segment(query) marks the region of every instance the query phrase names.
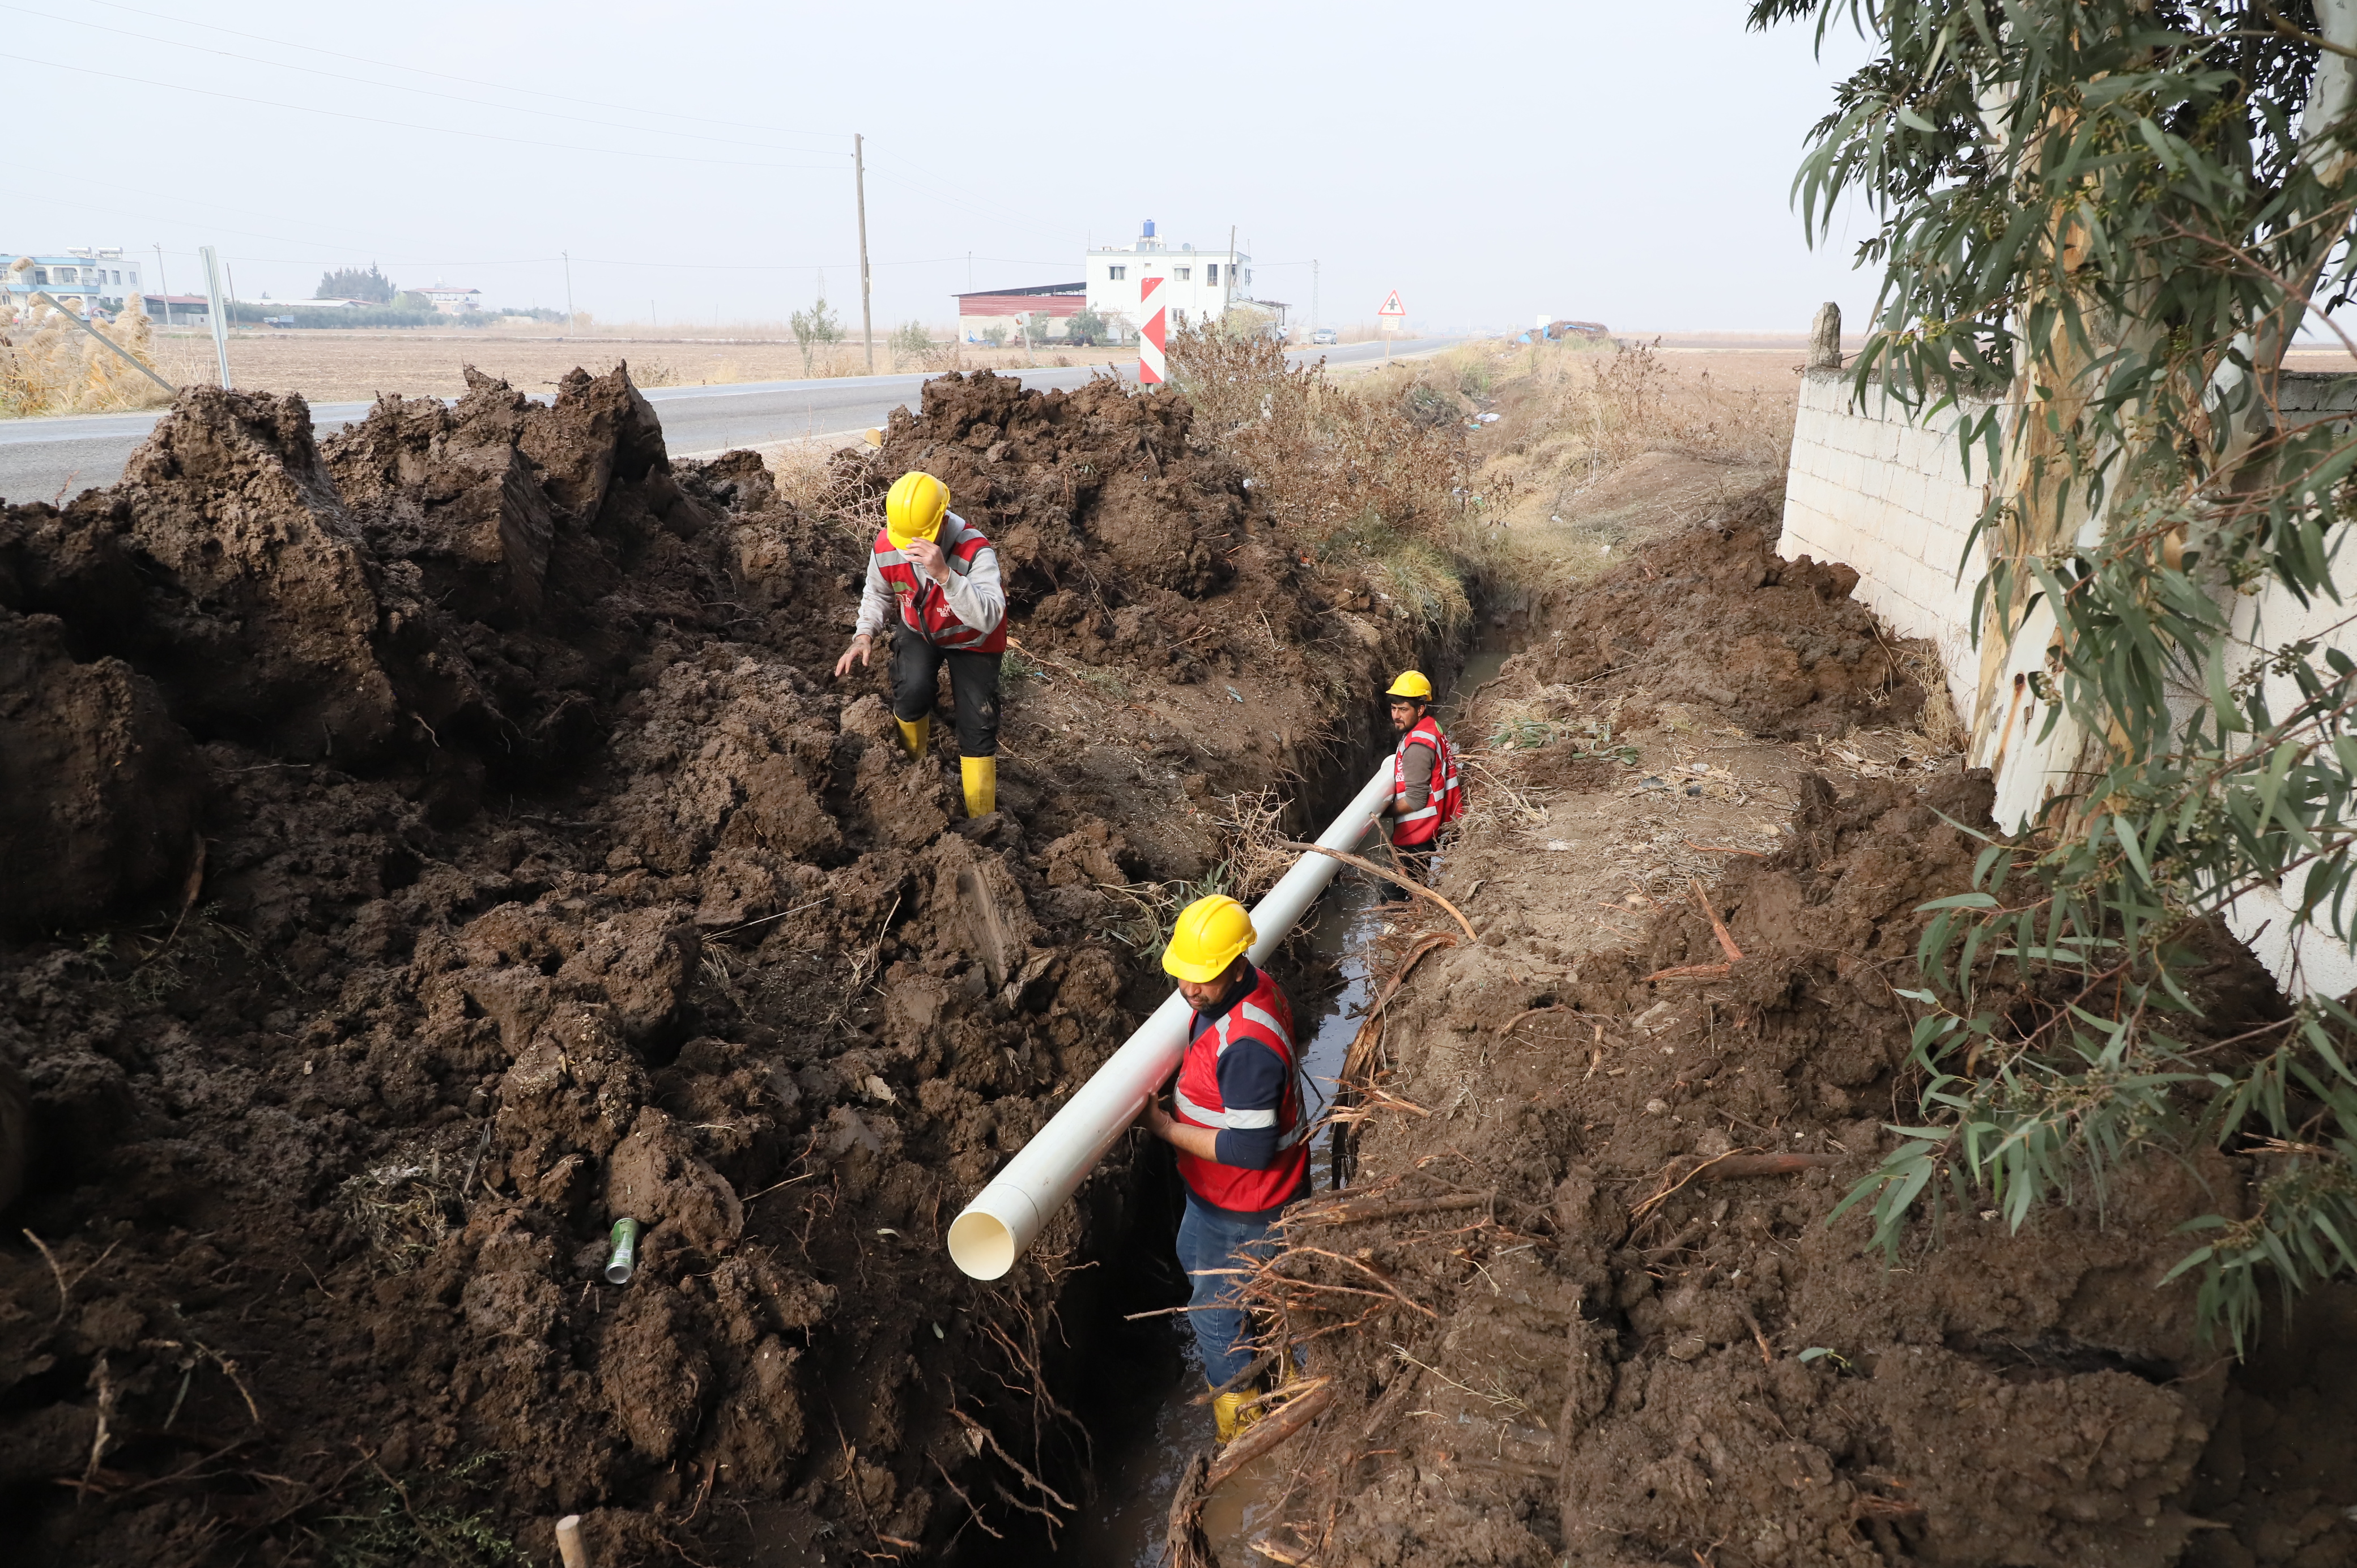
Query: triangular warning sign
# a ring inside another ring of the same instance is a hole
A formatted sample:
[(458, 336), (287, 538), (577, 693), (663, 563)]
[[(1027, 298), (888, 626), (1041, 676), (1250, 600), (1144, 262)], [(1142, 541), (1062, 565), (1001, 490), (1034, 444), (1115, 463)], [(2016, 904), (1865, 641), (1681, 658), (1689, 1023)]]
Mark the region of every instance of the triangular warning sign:
[(1406, 313), (1398, 290), (1394, 289), (1388, 295), (1378, 314), (1386, 317), (1404, 317)]

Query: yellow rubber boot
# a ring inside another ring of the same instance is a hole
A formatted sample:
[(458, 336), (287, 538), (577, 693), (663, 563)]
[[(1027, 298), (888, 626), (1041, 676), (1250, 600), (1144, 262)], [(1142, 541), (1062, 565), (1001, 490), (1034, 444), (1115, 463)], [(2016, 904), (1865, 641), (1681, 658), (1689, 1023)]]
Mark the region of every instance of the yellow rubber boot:
[(1250, 1402), (1258, 1399), (1257, 1391), (1248, 1388), (1217, 1395), (1212, 1402), (1216, 1440), (1223, 1445), (1232, 1442), (1257, 1423), (1263, 1413), (1261, 1405)]
[(989, 814), (995, 810), (996, 757), (961, 757), (960, 760), (963, 791), (969, 820), (977, 819)]
[(912, 760), (920, 760), (926, 754), (930, 739), (931, 715), (914, 721), (896, 721), (906, 754)]

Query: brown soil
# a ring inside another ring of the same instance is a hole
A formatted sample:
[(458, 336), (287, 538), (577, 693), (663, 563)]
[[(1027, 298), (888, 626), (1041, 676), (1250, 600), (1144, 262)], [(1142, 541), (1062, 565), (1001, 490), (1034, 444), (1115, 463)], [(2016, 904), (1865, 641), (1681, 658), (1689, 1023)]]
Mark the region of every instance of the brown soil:
[[(1338, 1396), (1299, 1447), (1278, 1545), (1321, 1568), (1382, 1564), (2114, 1564), (2357, 1563), (2357, 1455), (2344, 1413), (2357, 1391), (2350, 1286), (2312, 1296), (2243, 1369), (2198, 1333), (2192, 1282), (2159, 1283), (2189, 1244), (2175, 1226), (2239, 1199), (2247, 1172), (2216, 1154), (2147, 1160), (2101, 1195), (2038, 1214), (2018, 1236), (1969, 1203), (1914, 1230), (1895, 1260), (1869, 1248), (1867, 1216), (1831, 1212), (1915, 1113), (1906, 1061), (1919, 904), (1966, 885), (1989, 785), (1901, 728), (1835, 736), (1854, 720), (1903, 725), (1919, 704), (1846, 593), (1844, 569), (1771, 561), (1759, 505), (1749, 519), (1678, 537), (1547, 607), (1527, 652), (1458, 726), (1475, 761), (1474, 815), (1441, 883), (1481, 928), (1482, 941), (1429, 950), (1386, 1014), (1372, 1097), (1352, 1139), (1356, 1195), (1377, 1204), (1468, 1193), (1472, 1204), (1327, 1227), (1306, 1210), (1290, 1224), (1286, 1323)], [(2221, 939), (2205, 1000), (2220, 1032), (2281, 1008), (2263, 969)], [(1481, 749), (1483, 732), (1538, 714), (1637, 748), (1603, 782), (1568, 739), (1537, 750)], [(1395, 923), (1394, 955), (1450, 927), (1418, 918)], [(1788, 1157), (1781, 1173), (1714, 1177), (1764, 1154)]]
[[(297, 397), (189, 392), (111, 489), (0, 514), (0, 1064), (24, 1069), (37, 1113), (30, 1185), (0, 1246), (0, 1474), (18, 1562), (159, 1565), (493, 1561), (501, 1537), (551, 1561), (553, 1520), (583, 1510), (601, 1563), (931, 1556), (1056, 1505), (1084, 1463), (1070, 1402), (1128, 1197), (1125, 1152), (1007, 1280), (984, 1290), (945, 1266), (940, 1227), (1155, 999), (1099, 884), (1197, 877), (1221, 853), (1218, 797), (1290, 775), (1309, 798), (1365, 754), (1376, 673), (1434, 652), (1344, 574), (1308, 575), (1231, 469), (1189, 446), (1185, 401), (1103, 386), (1039, 396), (987, 375), (938, 381), (877, 454), (842, 459), (834, 510), (795, 510), (750, 455), (673, 463), (651, 409), (622, 372), (569, 375), (547, 406), (478, 374), (456, 408), (391, 399), (321, 448)], [(1009, 687), (999, 821), (962, 823), (948, 724), (920, 767), (897, 758), (881, 668), (832, 679), (856, 601), (873, 497), (918, 456), (942, 464), (965, 516), (998, 536), (1032, 675)], [(640, 1274), (619, 1289), (598, 1277), (609, 1221), (644, 1223)]]

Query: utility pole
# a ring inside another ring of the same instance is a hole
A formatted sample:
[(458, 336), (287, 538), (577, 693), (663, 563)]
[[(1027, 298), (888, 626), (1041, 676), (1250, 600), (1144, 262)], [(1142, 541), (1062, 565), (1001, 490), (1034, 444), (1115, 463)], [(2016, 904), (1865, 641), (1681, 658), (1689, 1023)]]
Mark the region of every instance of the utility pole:
[(1230, 247), (1226, 278), (1222, 302), (1222, 317), (1235, 298), (1236, 280), (1236, 226), (1232, 224)]
[(171, 306), (167, 274), (165, 268), (164, 256), (159, 242), (155, 246), (158, 260), (159, 285), (163, 294), (165, 312), (165, 324), (167, 329), (173, 325), (171, 317)]
[(1310, 324), (1313, 332), (1318, 328), (1319, 317), (1319, 262), (1313, 258), (1313, 300)]
[(204, 269), (210, 305), (209, 313), (211, 332), (216, 349), (221, 386), (227, 391), (232, 384), (227, 349), (227, 321), (219, 260), (214, 247), (205, 245), (199, 252)]
[(864, 188), (864, 135), (855, 134), (855, 163), (859, 238), (863, 323), (866, 373), (875, 374), (872, 326), (870, 271), (865, 210)]
[(577, 330), (577, 319), (575, 313), (569, 263), (569, 252), (560, 252), (564, 263), (567, 306), (566, 319), (567, 336)]

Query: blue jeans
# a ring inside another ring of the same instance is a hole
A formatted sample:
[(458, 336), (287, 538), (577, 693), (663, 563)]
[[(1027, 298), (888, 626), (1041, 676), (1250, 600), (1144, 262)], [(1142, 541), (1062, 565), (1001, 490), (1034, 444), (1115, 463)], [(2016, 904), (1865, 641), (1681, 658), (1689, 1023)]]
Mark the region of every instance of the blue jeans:
[(1239, 1376), (1254, 1359), (1254, 1352), (1243, 1344), (1246, 1330), (1245, 1314), (1239, 1302), (1243, 1275), (1216, 1271), (1249, 1271), (1275, 1251), (1275, 1215), (1243, 1215), (1213, 1208), (1189, 1193), (1177, 1237), (1177, 1254), (1191, 1283), (1189, 1318), (1209, 1382), (1215, 1388)]

